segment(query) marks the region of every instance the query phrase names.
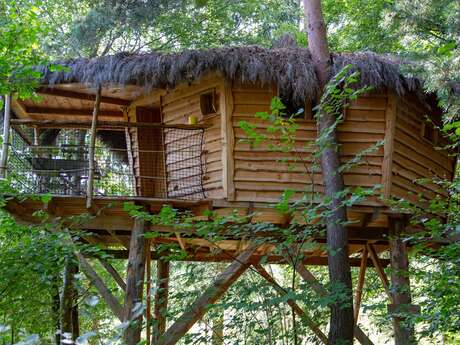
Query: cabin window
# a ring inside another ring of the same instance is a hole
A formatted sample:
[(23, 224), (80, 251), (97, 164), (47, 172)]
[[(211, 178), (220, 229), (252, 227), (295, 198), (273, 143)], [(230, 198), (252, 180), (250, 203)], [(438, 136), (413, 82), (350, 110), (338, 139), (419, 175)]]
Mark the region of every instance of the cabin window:
[(421, 134), (422, 138), (428, 141), (433, 144), (437, 144), (439, 135), (439, 133), (436, 127), (430, 122), (424, 122), (422, 126), (422, 130)]
[(309, 100), (303, 101), (295, 100), (292, 96), (288, 96), (280, 94), (280, 99), (286, 108), (284, 111), (285, 112), (284, 116), (287, 117), (294, 115), (296, 119), (305, 120), (311, 120), (314, 118), (314, 114), (313, 110), (316, 105), (314, 101)]
[(215, 91), (210, 91), (212, 92), (207, 92), (200, 95), (200, 106), (201, 112), (203, 116), (217, 113), (218, 111), (216, 103)]

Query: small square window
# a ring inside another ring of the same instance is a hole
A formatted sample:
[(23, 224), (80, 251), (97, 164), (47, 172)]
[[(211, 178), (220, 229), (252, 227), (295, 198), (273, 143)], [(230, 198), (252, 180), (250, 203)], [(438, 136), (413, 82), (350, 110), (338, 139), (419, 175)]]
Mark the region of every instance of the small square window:
[(423, 138), (433, 144), (437, 144), (439, 135), (439, 133), (436, 127), (430, 122), (424, 122), (422, 126), (422, 133), (421, 133)]
[(217, 106), (216, 105), (216, 101), (215, 92), (213, 91), (211, 92), (204, 93), (200, 95), (200, 106), (201, 112), (203, 116), (205, 115), (214, 114), (218, 112)]

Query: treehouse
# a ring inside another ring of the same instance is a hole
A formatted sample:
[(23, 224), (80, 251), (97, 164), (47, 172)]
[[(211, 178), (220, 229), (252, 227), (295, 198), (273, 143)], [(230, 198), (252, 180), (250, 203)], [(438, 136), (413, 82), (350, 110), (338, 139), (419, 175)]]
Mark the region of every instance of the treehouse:
[[(10, 133), (9, 146), (4, 146), (2, 171), (11, 177), (15, 187), (25, 195), (45, 194), (51, 197), (45, 202), (36, 198), (9, 198), (6, 209), (22, 221), (35, 222), (34, 212), (43, 208), (57, 218), (91, 212), (93, 217), (80, 226), (90, 234), (83, 240), (104, 245), (114, 257), (127, 258), (131, 231), (137, 226), (122, 205), (128, 201), (142, 205), (148, 212), (155, 213), (164, 205), (191, 212), (200, 220), (207, 219), (207, 209), (223, 215), (234, 211), (251, 215), (249, 222), (266, 222), (283, 226), (292, 221), (292, 215), (281, 214), (273, 207), (285, 189), (294, 190), (293, 201), (306, 194), (318, 201), (323, 190), (321, 171), (312, 169), (313, 153), (307, 144), (315, 140), (317, 132), (314, 116), (314, 106), (318, 96), (318, 85), (308, 51), (300, 48), (283, 48), (267, 49), (249, 46), (167, 54), (120, 55), (60, 62), (64, 69), (58, 72), (42, 66), (43, 78), (37, 93), (39, 98), (31, 100), (11, 99), (11, 119), (5, 118), (6, 135)], [(390, 57), (367, 53), (334, 54), (332, 71), (336, 73), (349, 63), (360, 72), (360, 80), (356, 87), (372, 86), (372, 90), (344, 108), (344, 120), (339, 127), (340, 158), (343, 164), (362, 154), (361, 162), (343, 173), (345, 185), (351, 188), (381, 186), (377, 193), (348, 208), (349, 253), (352, 266), (371, 264), (380, 270), (389, 260), (379, 259), (378, 254), (389, 248), (389, 235), (394, 220), (404, 217), (392, 209), (386, 200), (403, 198), (424, 208), (425, 201), (446, 195), (433, 183), (419, 183), (420, 179), (437, 177), (452, 180), (455, 168), (455, 159), (448, 151), (437, 148), (445, 145), (435, 125), (441, 123), (441, 113), (434, 96), (424, 94), (419, 80), (405, 77), (400, 73), (400, 62)], [(270, 123), (254, 116), (258, 112), (270, 112), (270, 102), (276, 96), (283, 100), (288, 114), (298, 112), (296, 142), (293, 150), (278, 152), (269, 148), (279, 142), (275, 134), (268, 136), (268, 141), (255, 146), (247, 141), (247, 134), (241, 127), (241, 120), (254, 126), (256, 133), (265, 133)], [(248, 247), (246, 237), (232, 237), (215, 244), (186, 230), (156, 228), (171, 232), (171, 236), (155, 239), (162, 243), (175, 243), (189, 253), (189, 261), (230, 261)], [(270, 255), (270, 245), (251, 250), (246, 262), (255, 262), (263, 255), (268, 255), (268, 262), (284, 262), (280, 253)], [(327, 264), (327, 255), (325, 247), (306, 251), (305, 264)]]

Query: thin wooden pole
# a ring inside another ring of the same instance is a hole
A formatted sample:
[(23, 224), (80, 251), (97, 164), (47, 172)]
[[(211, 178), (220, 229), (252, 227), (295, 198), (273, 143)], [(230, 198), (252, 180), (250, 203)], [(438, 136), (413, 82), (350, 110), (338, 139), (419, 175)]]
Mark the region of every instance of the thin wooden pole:
[(165, 333), (161, 338), (158, 345), (175, 345), (180, 339), (196, 322), (202, 318), (208, 309), (209, 305), (214, 303), (221, 298), (231, 285), (246, 271), (250, 264), (251, 258), (257, 248), (256, 245), (251, 244), (248, 248), (241, 253), (227, 268), (218, 275), (212, 285), (191, 305), (187, 309)]
[(0, 161), (0, 178), (4, 178), (6, 177), (8, 153), (9, 143), (10, 124), (11, 114), (11, 95), (7, 94), (4, 98), (5, 98), (4, 106), (3, 141), (1, 154)]
[(365, 274), (367, 266), (368, 251), (366, 246), (365, 246), (362, 253), (361, 264), (359, 272), (358, 280), (355, 299), (354, 308), (354, 318), (355, 324), (357, 324), (362, 297), (362, 293), (365, 279)]
[(166, 314), (168, 305), (169, 285), (169, 275), (170, 263), (166, 260), (161, 258), (157, 260), (157, 287), (155, 295), (155, 302), (154, 313), (156, 321), (155, 324), (154, 340), (152, 343), (156, 345), (161, 337), (164, 333), (166, 329)]
[(87, 193), (86, 206), (89, 210), (92, 206), (92, 201), (94, 185), (95, 165), (94, 158), (96, 141), (97, 127), (97, 120), (100, 109), (101, 95), (101, 86), (99, 86), (97, 90), (96, 95), (93, 112), (92, 119), (90, 135), (89, 158), (88, 156), (89, 162), (89, 166), (87, 186)]
[[(326, 335), (322, 332), (316, 324), (298, 305), (294, 300), (288, 298), (287, 302), (295, 313), (302, 319), (315, 334), (324, 344), (328, 344), (328, 339)], [(287, 294), (287, 291), (284, 290), (268, 272), (264, 269), (262, 265), (259, 264), (254, 266), (261, 276), (277, 291), (279, 295), (283, 296)]]
[(146, 341), (146, 345), (151, 345), (151, 330), (152, 326), (151, 317), (151, 287), (152, 289), (151, 282), (151, 242), (148, 238), (146, 245), (146, 282), (147, 280), (146, 289)]

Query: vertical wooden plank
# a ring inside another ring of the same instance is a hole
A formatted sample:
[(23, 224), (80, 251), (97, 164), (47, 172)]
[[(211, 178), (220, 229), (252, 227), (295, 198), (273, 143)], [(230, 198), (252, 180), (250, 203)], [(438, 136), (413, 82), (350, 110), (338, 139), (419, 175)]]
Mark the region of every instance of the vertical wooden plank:
[(94, 159), (96, 139), (97, 129), (97, 121), (100, 108), (101, 96), (101, 86), (99, 86), (97, 90), (96, 95), (93, 112), (92, 118), (92, 122), (90, 135), (89, 158), (88, 156), (89, 162), (89, 166), (87, 186), (86, 204), (86, 208), (90, 209), (92, 206), (92, 201), (94, 185), (95, 165)]
[(175, 345), (185, 333), (199, 320), (203, 317), (206, 312), (208, 307), (222, 297), (228, 289), (247, 269), (252, 256), (257, 248), (257, 245), (249, 245), (249, 247), (244, 251), (223, 271), (218, 275), (213, 283), (177, 320), (160, 339), (159, 345)]
[(393, 155), (394, 149), (394, 144), (395, 128), (397, 117), (397, 104), (398, 98), (394, 93), (388, 92), (388, 99), (385, 114), (385, 119), (384, 156), (382, 166), (382, 178), (381, 183), (383, 187), (383, 196), (386, 198), (390, 197), (391, 192), (392, 178)]
[(221, 126), (222, 148), (222, 164), (223, 174), (222, 178), (223, 184), (223, 196), (227, 198), (227, 200), (231, 201), (235, 200), (234, 171), (234, 132), (232, 120), (234, 104), (233, 103), (233, 99), (232, 82), (229, 80), (225, 80), (221, 86), (220, 100), (221, 110)]
[(391, 264), (391, 292), (393, 299), (393, 304), (390, 309), (393, 314), (393, 321), (395, 341), (395, 345), (409, 345), (415, 343), (414, 329), (414, 325), (406, 325), (404, 314), (411, 311), (411, 298), (409, 274), (409, 262), (406, 244), (402, 241), (401, 236), (404, 226), (404, 219), (389, 217), (390, 246)]
[(166, 316), (168, 304), (169, 284), (169, 271), (170, 265), (169, 261), (161, 258), (157, 260), (157, 287), (155, 295), (154, 317), (156, 321), (155, 324), (154, 340), (153, 344), (158, 344), (159, 340), (164, 333), (166, 329)]
[(357, 286), (355, 299), (354, 304), (354, 316), (355, 324), (357, 324), (362, 296), (362, 294), (365, 278), (365, 274), (367, 266), (368, 252), (366, 245), (363, 250), (362, 255), (360, 269), (359, 273)]
[(125, 329), (123, 337), (126, 345), (136, 345), (140, 341), (142, 325), (142, 313), (138, 309), (142, 303), (145, 266), (145, 243), (144, 234), (146, 225), (144, 220), (136, 217), (131, 235), (128, 263), (126, 283), (126, 290), (125, 295), (123, 317), (124, 321), (129, 321), (130, 325)]
[(9, 143), (10, 124), (11, 114), (11, 95), (7, 94), (4, 98), (4, 107), (3, 130), (3, 141), (1, 154), (0, 161), (0, 178), (4, 178), (6, 177), (8, 153)]

